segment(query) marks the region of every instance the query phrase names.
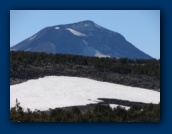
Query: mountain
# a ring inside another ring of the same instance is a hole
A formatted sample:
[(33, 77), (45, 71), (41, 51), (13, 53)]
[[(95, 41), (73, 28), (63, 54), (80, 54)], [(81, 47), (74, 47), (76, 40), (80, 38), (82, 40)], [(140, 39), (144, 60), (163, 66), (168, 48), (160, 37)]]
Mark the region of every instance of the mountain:
[(58, 53), (67, 54), (82, 55), (87, 56), (108, 57), (113, 57), (122, 58), (126, 57), (132, 59), (151, 59), (152, 57), (143, 52), (137, 48), (132, 44), (125, 39), (122, 35), (116, 32), (107, 29), (101, 26), (100, 26), (92, 21), (87, 20), (85, 21), (81, 21), (81, 22), (63, 25), (58, 25), (44, 28), (37, 33), (21, 42), (12, 47), (11, 46), (11, 50), (20, 50), (36, 52)]

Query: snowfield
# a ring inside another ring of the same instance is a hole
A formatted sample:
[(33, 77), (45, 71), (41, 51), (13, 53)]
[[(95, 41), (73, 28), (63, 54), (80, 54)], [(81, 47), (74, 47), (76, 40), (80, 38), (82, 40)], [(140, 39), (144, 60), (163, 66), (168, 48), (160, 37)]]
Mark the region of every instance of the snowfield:
[[(39, 110), (47, 110), (50, 108), (64, 107), (68, 106), (85, 105), (87, 104), (100, 102), (101, 101), (97, 99), (99, 98), (110, 98), (126, 100), (137, 102), (151, 103), (155, 103), (156, 104), (160, 102), (160, 92), (155, 91), (146, 89), (127, 86), (105, 82), (102, 82), (85, 78), (74, 77), (60, 76), (47, 76), (47, 77), (31, 80), (28, 81), (23, 83), (10, 86), (10, 108), (14, 106), (15, 106), (16, 97), (17, 98), (23, 108), (29, 108), (32, 110), (38, 109)], [(112, 107), (116, 106), (113, 103)]]
[(96, 54), (94, 55), (97, 57), (111, 57), (109, 55), (105, 55), (100, 52), (97, 50), (95, 50)]
[(81, 33), (70, 28), (66, 28), (66, 30), (69, 30), (73, 35), (78, 36), (87, 36), (83, 33)]

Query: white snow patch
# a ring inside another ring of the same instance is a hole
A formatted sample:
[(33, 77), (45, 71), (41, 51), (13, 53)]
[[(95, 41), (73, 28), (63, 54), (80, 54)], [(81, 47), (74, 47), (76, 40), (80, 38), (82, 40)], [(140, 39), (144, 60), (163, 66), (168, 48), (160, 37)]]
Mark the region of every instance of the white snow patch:
[(59, 27), (55, 27), (56, 30), (57, 28), (57, 30), (61, 28)]
[(101, 101), (97, 99), (99, 98), (112, 98), (116, 99), (127, 100), (135, 102), (153, 103), (158, 104), (160, 101), (160, 92), (155, 91), (141, 88), (126, 86), (106, 82), (102, 82), (85, 78), (74, 77), (60, 76), (48, 76), (46, 77), (32, 80), (22, 83), (10, 86), (10, 108), (14, 106), (15, 106), (16, 97), (17, 98), (23, 108), (29, 108), (32, 110), (38, 109), (39, 110), (47, 110), (50, 108), (54, 109), (53, 108), (70, 106), (85, 105), (87, 104), (100, 102)]
[(105, 55), (100, 52), (97, 50), (95, 50), (96, 54), (95, 52), (95, 56), (100, 57), (111, 57), (109, 55)]
[(37, 35), (35, 35), (31, 37), (30, 36), (29, 41), (30, 41), (34, 39)]
[(77, 36), (86, 36), (86, 34), (76, 31), (70, 28), (66, 28), (66, 30), (68, 30), (73, 34)]
[(88, 44), (88, 42), (84, 40), (81, 41), (87, 46)]
[(126, 109), (126, 110), (130, 109), (130, 107), (121, 105), (113, 104), (109, 104), (112, 109), (117, 108), (115, 107), (119, 106)]

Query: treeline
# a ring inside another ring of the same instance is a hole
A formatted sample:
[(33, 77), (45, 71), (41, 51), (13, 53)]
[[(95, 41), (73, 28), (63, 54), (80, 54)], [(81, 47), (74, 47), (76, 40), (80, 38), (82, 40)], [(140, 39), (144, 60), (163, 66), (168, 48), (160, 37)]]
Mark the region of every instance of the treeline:
[(25, 67), (28, 65), (41, 65), (56, 64), (71, 65), (75, 65), (92, 66), (98, 70), (99, 71), (106, 71), (113, 72), (121, 74), (134, 74), (145, 75), (160, 78), (160, 60), (153, 59), (149, 60), (138, 59), (134, 60), (123, 58), (118, 59), (116, 58), (106, 58), (90, 57), (65, 54), (49, 54), (42, 52), (35, 52), (17, 51), (11, 51), (10, 54), (10, 67), (14, 69), (22, 63)]
[(147, 104), (142, 110), (140, 106), (134, 105), (128, 110), (119, 106), (118, 107), (113, 109), (108, 105), (101, 105), (99, 104), (95, 105), (94, 109), (93, 110), (89, 110), (84, 112), (80, 111), (80, 109), (76, 107), (74, 107), (70, 110), (65, 110), (61, 108), (57, 108), (49, 111), (47, 112), (37, 110), (33, 111), (29, 110), (28, 108), (25, 112), (18, 101), (16, 101), (16, 106), (10, 109), (10, 121), (13, 122), (159, 122), (160, 120), (160, 104)]

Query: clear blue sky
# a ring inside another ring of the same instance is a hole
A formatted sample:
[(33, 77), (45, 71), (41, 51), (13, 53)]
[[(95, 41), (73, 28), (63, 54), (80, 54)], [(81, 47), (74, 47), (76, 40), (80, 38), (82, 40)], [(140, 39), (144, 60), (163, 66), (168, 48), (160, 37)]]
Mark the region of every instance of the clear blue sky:
[(65, 24), (77, 22), (85, 20), (91, 20), (100, 25), (106, 28), (119, 33), (123, 35), (127, 40), (141, 50), (153, 57), (159, 59), (160, 57), (160, 10), (10, 10), (10, 47), (33, 35), (40, 30), (48, 26), (52, 26), (61, 24)]

